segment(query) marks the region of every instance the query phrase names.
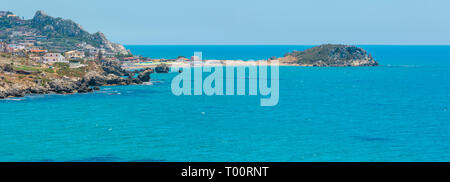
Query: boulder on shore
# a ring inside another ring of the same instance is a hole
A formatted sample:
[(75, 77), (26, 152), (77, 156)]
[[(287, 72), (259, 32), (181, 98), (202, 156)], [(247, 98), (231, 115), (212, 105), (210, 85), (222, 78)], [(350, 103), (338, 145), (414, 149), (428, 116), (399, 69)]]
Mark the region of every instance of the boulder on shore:
[(150, 81), (150, 74), (154, 72), (153, 69), (148, 69), (146, 70), (145, 70), (139, 73), (138, 78), (139, 80), (143, 82), (147, 82)]
[(155, 72), (158, 73), (168, 73), (170, 69), (170, 67), (166, 64), (162, 63), (158, 65), (157, 65), (155, 69)]
[(6, 64), (4, 65), (0, 65), (0, 71), (9, 72), (14, 72), (13, 65), (11, 64)]

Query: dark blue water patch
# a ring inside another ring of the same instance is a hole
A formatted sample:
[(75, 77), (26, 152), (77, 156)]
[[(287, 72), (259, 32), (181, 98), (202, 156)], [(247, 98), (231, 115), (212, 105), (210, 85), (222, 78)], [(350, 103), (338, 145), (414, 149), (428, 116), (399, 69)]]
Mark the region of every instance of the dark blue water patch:
[[(450, 96), (450, 59), (448, 55), (450, 48), (432, 47), (407, 51), (402, 47), (368, 47), (380, 64), (403, 65), (419, 65), (419, 68), (400, 67), (334, 68), (280, 67), (279, 104), (274, 107), (260, 107), (260, 96), (174, 96), (171, 92), (171, 81), (174, 74), (152, 74), (152, 81), (164, 80), (166, 84), (155, 86), (120, 86), (108, 88), (124, 93), (120, 95), (95, 94), (51, 95), (27, 97), (22, 101), (12, 101), (0, 102), (0, 161), (38, 160), (43, 159), (89, 161), (128, 161), (140, 159), (163, 159), (169, 161), (363, 161), (450, 161), (449, 145), (450, 137), (448, 123)], [(147, 94), (145, 90), (155, 90), (163, 93)], [(104, 158), (106, 154), (120, 158)], [(425, 156), (423, 149), (425, 145), (427, 149)]]
[(101, 156), (91, 157), (80, 159), (68, 161), (69, 162), (117, 162), (121, 161), (121, 158), (114, 156), (110, 155), (106, 155), (108, 156)]
[(373, 142), (380, 142), (385, 141), (389, 141), (392, 139), (381, 137), (377, 137), (361, 136), (352, 136), (352, 138), (362, 141)]
[(43, 160), (33, 161), (29, 161), (32, 162), (58, 162), (52, 159), (41, 159)]
[(141, 159), (137, 160), (132, 160), (128, 162), (168, 162), (166, 160), (162, 160), (148, 159)]
[(21, 162), (59, 162), (57, 161), (52, 159), (44, 158), (46, 159), (32, 160), (28, 160), (18, 161)]
[[(124, 159), (113, 155), (106, 155), (102, 156), (98, 156), (85, 158), (73, 160), (67, 161), (70, 162), (165, 162), (165, 160), (150, 159), (148, 158), (145, 159), (131, 160)], [(45, 162), (56, 162), (52, 160), (50, 160), (47, 159), (47, 161), (42, 161)]]

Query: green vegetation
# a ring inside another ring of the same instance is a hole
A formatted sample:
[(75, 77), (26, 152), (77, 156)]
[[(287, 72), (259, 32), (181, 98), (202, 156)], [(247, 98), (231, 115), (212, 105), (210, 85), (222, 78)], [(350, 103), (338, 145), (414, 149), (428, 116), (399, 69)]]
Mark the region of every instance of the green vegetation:
[(48, 41), (55, 45), (62, 46), (60, 47), (69, 46), (76, 46), (76, 44), (83, 42), (90, 44), (95, 47), (99, 47), (102, 43), (100, 38), (95, 34), (91, 34), (84, 30), (77, 24), (71, 20), (68, 20), (60, 18), (56, 18), (49, 16), (42, 12), (38, 11), (30, 23), (31, 27), (36, 29), (40, 31), (44, 35), (48, 37)]
[(304, 51), (295, 51), (291, 53), (286, 54), (285, 57), (292, 57), (295, 59), (293, 63), (304, 64), (322, 66), (351, 66), (353, 61), (365, 61), (369, 64), (377, 65), (376, 61), (374, 61), (371, 55), (367, 55), (366, 51), (362, 49), (355, 46), (327, 44), (326, 44), (324, 45), (318, 46), (308, 49)]
[(15, 65), (14, 68), (14, 70), (33, 71), (31, 72), (40, 72), (55, 73), (53, 69), (49, 68), (45, 68), (38, 66), (31, 66), (19, 65)]
[(9, 83), (14, 83), (8, 79), (4, 77), (2, 79), (3, 82), (11, 84)]
[(49, 73), (55, 73), (55, 71), (53, 69), (49, 68), (44, 68), (43, 71)]
[(84, 76), (87, 71), (87, 69), (86, 67), (76, 68), (70, 68), (69, 64), (67, 63), (55, 63), (54, 65), (57, 70), (58, 71), (56, 71), (58, 75), (72, 77), (80, 77)]
[(11, 58), (11, 54), (5, 53), (0, 53), (0, 57), (7, 58)]
[(67, 69), (70, 65), (67, 63), (57, 62), (52, 65), (55, 66), (57, 68), (66, 68), (67, 66)]
[(7, 28), (11, 28), (15, 27), (19, 25), (16, 21), (14, 21), (10, 18), (2, 17), (4, 18), (0, 18), (0, 28), (3, 29)]
[(14, 70), (18, 70), (29, 71), (41, 71), (42, 68), (38, 67), (31, 66), (19, 65), (15, 65), (14, 68)]
[[(35, 40), (32, 39), (34, 46), (41, 47), (46, 50), (59, 52), (61, 53), (72, 50), (82, 50), (88, 52), (97, 49), (104, 48), (107, 53), (117, 53), (126, 54), (125, 48), (121, 45), (109, 42), (103, 33), (99, 32), (91, 34), (85, 30), (78, 24), (69, 19), (55, 18), (50, 16), (39, 10), (32, 19), (24, 20), (16, 16), (12, 17), (4, 17), (0, 18), (0, 39), (8, 40), (6, 42), (20, 42), (34, 36)], [(22, 32), (24, 34), (15, 34), (18, 32)]]

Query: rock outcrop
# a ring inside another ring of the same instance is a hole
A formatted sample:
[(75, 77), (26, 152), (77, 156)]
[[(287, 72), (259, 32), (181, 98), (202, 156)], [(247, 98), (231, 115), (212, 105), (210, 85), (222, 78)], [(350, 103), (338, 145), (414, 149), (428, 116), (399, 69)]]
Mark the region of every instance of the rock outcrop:
[(129, 76), (130, 74), (130, 72), (125, 70), (121, 67), (121, 63), (117, 61), (105, 61), (103, 62), (102, 62), (101, 66), (104, 72), (104, 73), (108, 74), (112, 74), (120, 76)]
[(157, 65), (155, 69), (155, 72), (158, 73), (168, 73), (170, 71), (170, 67), (166, 64), (162, 63), (158, 65)]
[(6, 64), (4, 65), (0, 65), (0, 73), (1, 71), (6, 72), (14, 72), (13, 66), (10, 64)]
[[(83, 93), (91, 92), (99, 89), (99, 86), (114, 85), (124, 85), (141, 84), (150, 80), (150, 74), (153, 73), (153, 69), (149, 69), (138, 72), (137, 78), (134, 78), (135, 73), (129, 72), (121, 68), (119, 63), (114, 61), (110, 62), (106, 61), (101, 64), (102, 71), (93, 70), (89, 71), (82, 78), (72, 77), (50, 77), (44, 73), (39, 73), (39, 75), (34, 75), (45, 78), (45, 80), (41, 79), (37, 79), (31, 82), (21, 81), (22, 82), (3, 81), (6, 79), (0, 76), (0, 99), (8, 97), (22, 97), (28, 94), (60, 94)], [(9, 72), (8, 74), (15, 74), (8, 65), (0, 65), (0, 68)]]
[(95, 41), (100, 44), (102, 48), (104, 48), (109, 51), (124, 55), (129, 53), (125, 48), (123, 45), (118, 44), (110, 42), (102, 32), (97, 32), (92, 35)]
[(139, 73), (138, 75), (138, 79), (143, 82), (147, 82), (150, 81), (150, 74), (154, 72), (153, 69), (148, 69), (146, 70), (145, 70)]

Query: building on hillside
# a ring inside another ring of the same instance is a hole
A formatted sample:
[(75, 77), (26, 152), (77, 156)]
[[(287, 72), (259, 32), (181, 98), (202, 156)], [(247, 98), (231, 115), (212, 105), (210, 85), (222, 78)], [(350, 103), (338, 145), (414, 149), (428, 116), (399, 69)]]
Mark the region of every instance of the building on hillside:
[(203, 64), (203, 60), (202, 59), (201, 54), (199, 54), (196, 52), (195, 51), (194, 56), (191, 57), (190, 62), (191, 65), (201, 65)]
[(83, 59), (85, 56), (84, 52), (79, 51), (75, 50), (70, 51), (66, 52), (65, 53), (65, 58), (69, 60), (70, 59)]
[(35, 56), (29, 56), (30, 59), (35, 62), (43, 62), (43, 57)]
[(19, 45), (26, 47), (30, 47), (36, 45), (32, 42), (22, 41), (24, 42), (20, 42)]
[(29, 36), (24, 37), (24, 42), (32, 42), (32, 43), (36, 42), (36, 38), (33, 36), (27, 35)]
[(35, 39), (38, 41), (47, 40), (47, 36), (35, 36)]
[(43, 57), (43, 62), (45, 63), (52, 64), (58, 62), (68, 63), (68, 61), (66, 61), (64, 56), (63, 56), (59, 53), (46, 53)]
[(189, 60), (190, 59), (188, 59), (184, 57), (180, 57), (176, 59), (175, 62), (185, 62)]
[(133, 57), (127, 57), (121, 59), (124, 61), (132, 61), (136, 60), (136, 58), (132, 56)]
[(12, 53), (23, 52), (23, 51), (25, 48), (26, 47), (22, 45), (12, 44), (8, 44), (7, 51), (8, 52)]
[(28, 52), (30, 52), (30, 56), (42, 57), (43, 56), (47, 53), (47, 50), (36, 49), (32, 49)]
[(7, 52), (7, 44), (3, 42), (0, 42), (0, 52)]
[(192, 55), (190, 61), (201, 61), (201, 58), (199, 56), (195, 55), (193, 57)]

